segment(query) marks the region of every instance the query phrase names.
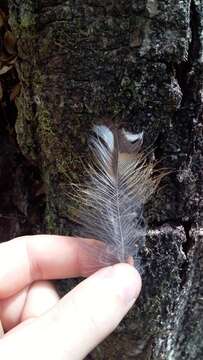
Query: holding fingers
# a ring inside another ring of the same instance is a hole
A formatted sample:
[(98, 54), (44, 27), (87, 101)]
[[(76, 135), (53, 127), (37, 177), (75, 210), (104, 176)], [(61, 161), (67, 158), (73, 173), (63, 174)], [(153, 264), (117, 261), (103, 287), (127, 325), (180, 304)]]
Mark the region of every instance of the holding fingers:
[(0, 273), (0, 317), (3, 321), (4, 329), (11, 329), (0, 341), (0, 358), (6, 360), (16, 357), (22, 359), (42, 359), (46, 358), (55, 360), (70, 359), (68, 360), (82, 359), (101, 341), (112, 332), (136, 300), (141, 287), (141, 280), (137, 271), (131, 266), (127, 264), (118, 264), (100, 270), (82, 282), (60, 300), (53, 287), (47, 280), (54, 278), (62, 278), (82, 275), (86, 270), (83, 251), (83, 239), (73, 239), (68, 237), (48, 236), (31, 236), (11, 241), (0, 246), (0, 260), (4, 259), (6, 255), (13, 260), (11, 264), (4, 262), (4, 267)]

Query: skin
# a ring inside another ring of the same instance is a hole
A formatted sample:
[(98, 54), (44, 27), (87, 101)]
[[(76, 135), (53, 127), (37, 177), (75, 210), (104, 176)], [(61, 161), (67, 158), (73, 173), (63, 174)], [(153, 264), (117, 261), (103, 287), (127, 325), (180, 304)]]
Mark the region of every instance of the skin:
[[(77, 238), (43, 235), (36, 235), (17, 238), (0, 245), (0, 317), (5, 333), (0, 340), (0, 358), (5, 360), (17, 358), (24, 360), (30, 359), (69, 360), (83, 359), (92, 349), (114, 330), (132, 306), (139, 294), (141, 287), (141, 277), (134, 267), (128, 264), (118, 264), (98, 270), (97, 271), (92, 252), (86, 252), (86, 244), (94, 247), (97, 242), (93, 240), (86, 240)], [(91, 275), (60, 300), (52, 284), (49, 280), (63, 278)]]

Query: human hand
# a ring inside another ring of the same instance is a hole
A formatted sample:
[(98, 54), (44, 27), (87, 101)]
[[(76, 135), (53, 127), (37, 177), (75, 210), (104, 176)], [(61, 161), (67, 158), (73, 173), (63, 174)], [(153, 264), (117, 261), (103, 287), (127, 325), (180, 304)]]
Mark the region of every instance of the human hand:
[(86, 259), (83, 255), (83, 239), (59, 236), (37, 235), (17, 238), (0, 245), (0, 318), (4, 328), (7, 332), (0, 340), (0, 359), (7, 360), (11, 359), (32, 360), (40, 359), (59, 360), (71, 360), (82, 359), (99, 343), (114, 330), (124, 316), (132, 306), (140, 292), (141, 280), (139, 273), (131, 266), (127, 264), (119, 264), (101, 269), (83, 281), (60, 300), (53, 286), (48, 280), (62, 278), (84, 276), (86, 272)]

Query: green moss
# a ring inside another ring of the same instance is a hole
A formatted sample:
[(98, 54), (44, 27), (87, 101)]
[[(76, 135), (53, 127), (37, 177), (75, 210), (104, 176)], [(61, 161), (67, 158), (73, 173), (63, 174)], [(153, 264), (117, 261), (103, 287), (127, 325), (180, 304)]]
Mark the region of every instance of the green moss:
[(46, 157), (51, 158), (52, 158), (53, 146), (53, 142), (55, 135), (55, 130), (52, 123), (52, 118), (48, 110), (42, 100), (40, 98), (37, 108), (37, 113), (36, 115), (38, 123), (37, 132), (37, 134), (40, 140), (41, 146), (41, 148)]
[(42, 105), (40, 105), (40, 108), (38, 116), (39, 124), (39, 128), (41, 132), (42, 132), (46, 139), (49, 139), (51, 135), (52, 136), (54, 135), (54, 131), (51, 124), (49, 111)]
[(34, 19), (33, 14), (29, 13), (24, 14), (21, 18), (20, 25), (20, 27), (25, 29), (28, 28), (29, 28), (35, 25), (35, 17)]
[(49, 234), (57, 232), (56, 231), (57, 226), (56, 221), (56, 219), (51, 208), (50, 210), (47, 203), (47, 205), (45, 219), (46, 223), (46, 227)]
[(35, 70), (34, 77), (34, 81), (33, 79), (35, 91), (36, 94), (40, 94), (41, 90), (42, 92), (44, 82), (45, 82), (44, 76), (39, 70)]
[(35, 26), (36, 20), (35, 9), (36, 3), (35, 3), (31, 0), (27, 0), (23, 2), (21, 2), (19, 17), (19, 24), (21, 28), (25, 29), (29, 28), (29, 29), (33, 26)]

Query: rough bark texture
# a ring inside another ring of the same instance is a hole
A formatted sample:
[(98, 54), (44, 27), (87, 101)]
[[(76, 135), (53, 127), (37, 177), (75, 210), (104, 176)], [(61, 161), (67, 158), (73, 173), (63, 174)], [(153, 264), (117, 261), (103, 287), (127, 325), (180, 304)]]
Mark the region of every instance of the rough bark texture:
[[(42, 231), (66, 234), (70, 232), (70, 225), (67, 218), (68, 204), (66, 197), (68, 179), (67, 173), (76, 178), (81, 176), (81, 158), (86, 157), (86, 141), (91, 124), (103, 116), (117, 116), (131, 130), (145, 131), (145, 146), (154, 145), (156, 158), (163, 166), (173, 171), (164, 181), (164, 186), (145, 208), (149, 226), (149, 232), (143, 255), (144, 270), (142, 294), (137, 305), (114, 333), (87, 358), (92, 359), (181, 360), (200, 360), (203, 356), (202, 331), (203, 327), (202, 304), (203, 286), (201, 276), (203, 269), (203, 251), (201, 227), (202, 210), (201, 189), (203, 159), (202, 154), (202, 63), (203, 5), (202, 0), (101, 0), (40, 0), (13, 0), (9, 2), (10, 14), (10, 24), (18, 39), (18, 49), (19, 53), (18, 72), (22, 85), (21, 95), (17, 103), (18, 115), (15, 127), (17, 139), (13, 149), (20, 156), (15, 178), (7, 191), (13, 197), (15, 193), (17, 213), (21, 213), (28, 226), (24, 228), (17, 218), (8, 237), (26, 232)], [(12, 150), (8, 148), (8, 156), (13, 162)]]

